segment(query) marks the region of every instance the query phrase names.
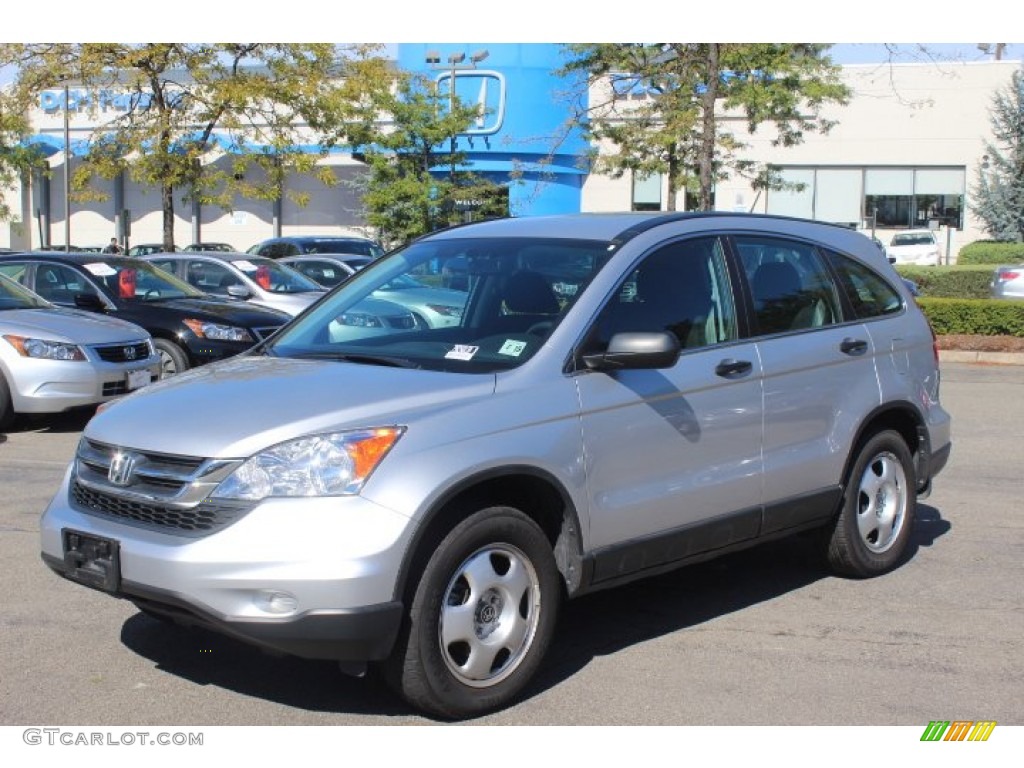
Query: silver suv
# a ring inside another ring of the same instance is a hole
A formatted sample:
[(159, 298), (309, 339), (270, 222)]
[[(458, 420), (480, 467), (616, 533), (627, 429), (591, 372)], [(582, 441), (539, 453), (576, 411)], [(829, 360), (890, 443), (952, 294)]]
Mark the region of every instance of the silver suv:
[[(272, 650), (356, 666), (373, 662), (408, 703), (442, 718), (469, 717), (507, 705), (529, 684), (555, 636), (561, 601), (795, 532), (813, 531), (835, 572), (856, 578), (880, 575), (902, 562), (914, 523), (915, 503), (950, 456), (950, 418), (940, 405), (938, 357), (927, 321), (881, 251), (856, 231), (801, 220), (734, 214), (610, 214), (497, 220), (436, 232), (371, 264), (251, 353), (160, 382), (105, 409), (88, 424), (66, 479), (42, 519), (42, 557), (58, 574), (132, 601), (149, 615), (202, 625)], [(440, 287), (438, 267), (456, 257), (466, 264), (465, 303), (457, 325), (359, 330), (358, 306), (383, 284), (406, 277)]]

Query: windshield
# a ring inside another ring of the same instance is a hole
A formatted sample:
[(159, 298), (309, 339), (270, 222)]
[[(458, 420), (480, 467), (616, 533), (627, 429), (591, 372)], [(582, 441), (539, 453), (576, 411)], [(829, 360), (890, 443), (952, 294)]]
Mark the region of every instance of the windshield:
[(290, 267), (268, 258), (253, 256), (249, 258), (236, 260), (231, 263), (263, 289), (277, 293), (295, 293), (324, 292), (324, 287)]
[(105, 291), (108, 296), (123, 301), (159, 301), (169, 299), (187, 297), (204, 297), (204, 294), (176, 277), (144, 261), (131, 258), (106, 258), (84, 263), (82, 267)]
[(935, 242), (933, 236), (929, 233), (907, 233), (905, 234), (898, 234), (893, 237), (890, 244), (894, 246), (907, 245), (929, 245)]
[[(475, 373), (514, 368), (533, 356), (610, 256), (608, 242), (549, 239), (480, 239), (443, 239), (419, 241), (360, 270), (318, 306), (285, 329), (268, 348), (270, 354), (289, 357), (312, 357)], [(444, 266), (458, 258), (465, 278), (457, 287), (445, 287)]]
[(17, 309), (48, 308), (51, 304), (20, 285), (0, 274), (0, 310)]

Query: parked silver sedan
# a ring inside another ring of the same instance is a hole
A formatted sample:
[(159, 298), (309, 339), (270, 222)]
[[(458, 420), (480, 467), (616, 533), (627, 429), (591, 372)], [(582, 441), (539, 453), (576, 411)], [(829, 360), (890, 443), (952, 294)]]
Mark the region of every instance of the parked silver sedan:
[(144, 257), (145, 261), (175, 275), (208, 294), (245, 300), (253, 304), (283, 311), (294, 317), (327, 292), (324, 287), (294, 270), (271, 259), (242, 253), (212, 252), (177, 252), (152, 254)]
[(160, 362), (149, 335), (143, 328), (124, 321), (78, 310), (57, 307), (7, 277), (0, 275), (0, 429), (9, 424), (17, 414), (54, 413), (101, 403), (145, 386), (159, 377)]
[(1014, 266), (1002, 265), (995, 268), (991, 285), (991, 294), (993, 298), (1010, 299), (1024, 299), (1024, 263)]
[[(430, 285), (411, 275), (399, 275), (383, 284), (370, 294), (372, 298), (392, 302), (408, 309), (415, 317), (418, 326), (422, 328), (440, 328), (459, 325), (468, 296), (467, 292)], [(321, 254), (287, 257), (279, 260), (326, 287), (331, 288), (339, 284), (369, 263), (368, 259), (362, 263), (351, 261), (355, 259), (366, 259), (358, 256)]]

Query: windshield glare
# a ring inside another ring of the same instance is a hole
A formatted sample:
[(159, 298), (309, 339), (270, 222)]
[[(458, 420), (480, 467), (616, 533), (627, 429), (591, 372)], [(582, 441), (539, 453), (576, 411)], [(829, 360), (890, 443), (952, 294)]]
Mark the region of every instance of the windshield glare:
[(82, 267), (105, 292), (109, 296), (122, 301), (154, 301), (186, 297), (202, 297), (206, 295), (174, 276), (144, 261), (136, 259), (107, 259), (83, 264)]
[(248, 259), (233, 262), (234, 266), (265, 290), (277, 293), (291, 293), (320, 292), (324, 291), (324, 287), (295, 270), (287, 266), (268, 258), (252, 257)]
[(45, 308), (53, 305), (32, 293), (20, 285), (0, 274), (0, 310), (15, 309)]
[(479, 373), (514, 368), (533, 356), (610, 255), (608, 242), (549, 239), (505, 239), (445, 239), (420, 241), (371, 264), (355, 274), (321, 304), (286, 328), (269, 346), (271, 354), (292, 357), (317, 357)]

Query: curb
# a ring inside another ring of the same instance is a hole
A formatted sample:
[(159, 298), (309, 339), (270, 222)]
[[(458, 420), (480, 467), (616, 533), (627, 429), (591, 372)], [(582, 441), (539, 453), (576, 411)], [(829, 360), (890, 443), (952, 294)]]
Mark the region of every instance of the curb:
[(939, 350), (940, 362), (991, 364), (996, 365), (1024, 365), (1024, 353), (953, 350)]

